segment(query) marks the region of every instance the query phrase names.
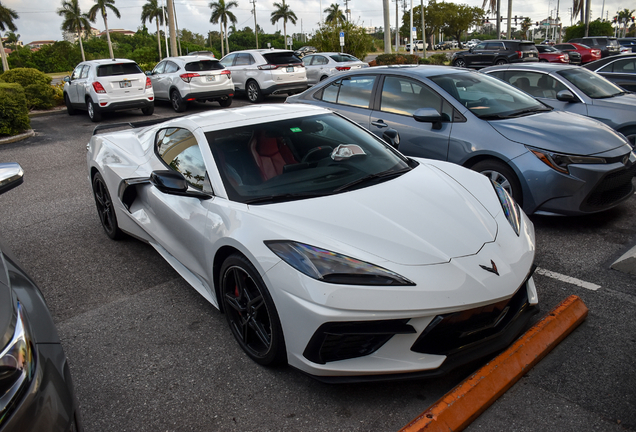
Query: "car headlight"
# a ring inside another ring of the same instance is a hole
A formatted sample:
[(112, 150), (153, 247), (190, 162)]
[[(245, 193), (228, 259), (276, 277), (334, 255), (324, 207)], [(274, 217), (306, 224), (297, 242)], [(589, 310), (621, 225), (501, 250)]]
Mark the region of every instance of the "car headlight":
[(498, 183), (491, 181), (492, 184), (498, 197), (507, 220), (510, 224), (518, 237), (520, 232), (521, 216), (521, 211), (518, 204), (514, 200), (506, 190)]
[(569, 174), (569, 170), (568, 166), (571, 164), (605, 164), (606, 162), (605, 158), (585, 156), (561, 154), (532, 148), (528, 148), (532, 153), (543, 162), (550, 167), (562, 173)]
[(377, 286), (396, 285), (415, 285), (413, 282), (393, 272), (375, 265), (324, 249), (305, 244), (292, 241), (266, 241), (265, 244), (279, 257), (288, 264), (309, 277), (328, 283), (354, 285), (373, 285)]
[(18, 302), (18, 311), (14, 334), (11, 340), (5, 348), (0, 353), (0, 426), (9, 413), (14, 402), (33, 379), (35, 371), (35, 360), (33, 348), (33, 341), (30, 334), (28, 326), (24, 317), (21, 305)]

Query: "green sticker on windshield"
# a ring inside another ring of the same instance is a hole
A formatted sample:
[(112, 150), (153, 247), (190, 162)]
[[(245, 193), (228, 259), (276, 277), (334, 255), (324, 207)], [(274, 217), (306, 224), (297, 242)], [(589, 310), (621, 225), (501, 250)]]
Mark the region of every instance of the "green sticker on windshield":
[(302, 130), (301, 129), (297, 127), (292, 127), (294, 128), (290, 128), (291, 131), (296, 133), (298, 132), (302, 132)]

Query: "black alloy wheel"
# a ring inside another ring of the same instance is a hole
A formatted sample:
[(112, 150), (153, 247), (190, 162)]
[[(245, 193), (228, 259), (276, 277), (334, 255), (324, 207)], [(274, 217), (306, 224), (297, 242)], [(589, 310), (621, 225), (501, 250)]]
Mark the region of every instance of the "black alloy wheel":
[(94, 175), (92, 185), (97, 210), (103, 228), (110, 239), (117, 240), (123, 238), (124, 236), (123, 232), (119, 229), (115, 212), (111, 198), (104, 180), (99, 172)]
[(465, 60), (460, 58), (461, 59), (456, 59), (453, 64), (453, 66), (458, 67), (464, 68), (466, 67), (466, 63)]
[(227, 321), (236, 340), (249, 357), (261, 365), (270, 366), (286, 363), (286, 354), (284, 340), (281, 325), (272, 299), (254, 266), (243, 255), (235, 254), (226, 259), (221, 270), (221, 292), (223, 307)]
[(178, 90), (175, 89), (171, 91), (170, 98), (172, 105), (172, 106), (175, 112), (184, 112), (186, 109), (186, 103), (182, 98)]

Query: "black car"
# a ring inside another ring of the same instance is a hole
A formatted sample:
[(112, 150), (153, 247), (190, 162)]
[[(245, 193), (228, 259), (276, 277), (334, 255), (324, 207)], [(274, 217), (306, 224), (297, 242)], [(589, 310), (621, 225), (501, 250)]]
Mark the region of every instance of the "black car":
[[(22, 269), (4, 244), (0, 240), (0, 432), (40, 431), (73, 432), (83, 431), (67, 360), (54, 324), (42, 294), (38, 288)], [(22, 183), (23, 173), (19, 163), (0, 163), (0, 195)]]
[(311, 54), (316, 53), (318, 52), (317, 48), (316, 48), (312, 46), (304, 46), (294, 51), (294, 53), (297, 57), (301, 58), (305, 56)]
[(509, 40), (488, 40), (480, 43), (467, 51), (456, 52), (451, 59), (451, 65), (459, 67), (463, 67), (480, 68), (495, 65), (499, 65), (513, 63), (538, 62), (539, 58), (538, 52), (533, 41)]
[(636, 54), (622, 54), (624, 55), (607, 57), (596, 61), (585, 64), (584, 67), (601, 75), (612, 82), (628, 91), (636, 92)]
[(587, 45), (588, 47), (593, 48), (600, 49), (602, 58), (608, 57), (608, 56), (620, 54), (620, 45), (616, 37), (598, 36), (591, 36), (589, 37), (577, 38), (567, 41), (570, 43), (575, 43)]

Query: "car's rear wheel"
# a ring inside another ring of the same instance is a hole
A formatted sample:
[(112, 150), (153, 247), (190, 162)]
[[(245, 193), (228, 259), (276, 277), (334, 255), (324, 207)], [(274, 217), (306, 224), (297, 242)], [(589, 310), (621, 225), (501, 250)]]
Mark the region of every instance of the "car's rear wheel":
[(152, 105), (141, 109), (143, 114), (149, 116), (153, 114), (154, 112), (154, 105)]
[(495, 62), (496, 65), (504, 65), (508, 63), (507, 61), (503, 59), (500, 59)]
[(233, 98), (229, 97), (226, 99), (219, 100), (219, 102), (220, 106), (226, 108), (231, 106)]
[(513, 170), (508, 165), (501, 161), (493, 159), (489, 159), (487, 160), (482, 160), (471, 167), (471, 169), (485, 175), (493, 181), (500, 184), (513, 198), (521, 207), (523, 200), (521, 186), (519, 181)]
[(546, 59), (540, 59), (539, 62), (544, 62), (545, 63), (549, 61)]
[(246, 86), (246, 90), (247, 96), (250, 102), (255, 103), (261, 102), (263, 97), (259, 86), (257, 82), (252, 80), (248, 82)]
[(235, 254), (227, 258), (223, 264), (220, 275), (221, 299), (227, 321), (236, 340), (249, 357), (261, 365), (272, 366), (286, 362), (286, 352), (282, 328), (271, 296), (254, 266), (243, 255)]
[(87, 110), (89, 117), (93, 122), (97, 122), (101, 121), (102, 117), (101, 112), (98, 111), (97, 106), (95, 103), (94, 104), (90, 98), (86, 100), (86, 101)]
[(186, 103), (182, 98), (178, 90), (174, 89), (171, 93), (170, 98), (172, 105), (173, 108), (175, 112), (184, 112), (186, 108)]
[(93, 177), (92, 183), (95, 202), (99, 217), (103, 228), (106, 233), (111, 239), (116, 240), (120, 239), (124, 237), (124, 233), (119, 229), (117, 219), (111, 198), (104, 180), (100, 173), (98, 171)]
[(76, 111), (72, 105), (69, 98), (67, 94), (65, 92), (64, 97), (64, 99), (68, 115), (72, 115), (76, 114)]
[(320, 81), (322, 81), (328, 78), (328, 77), (327, 75), (323, 75), (322, 77), (321, 75)]
[(466, 67), (466, 63), (465, 60), (461, 59), (458, 59), (453, 62), (453, 66), (458, 67), (464, 68)]

